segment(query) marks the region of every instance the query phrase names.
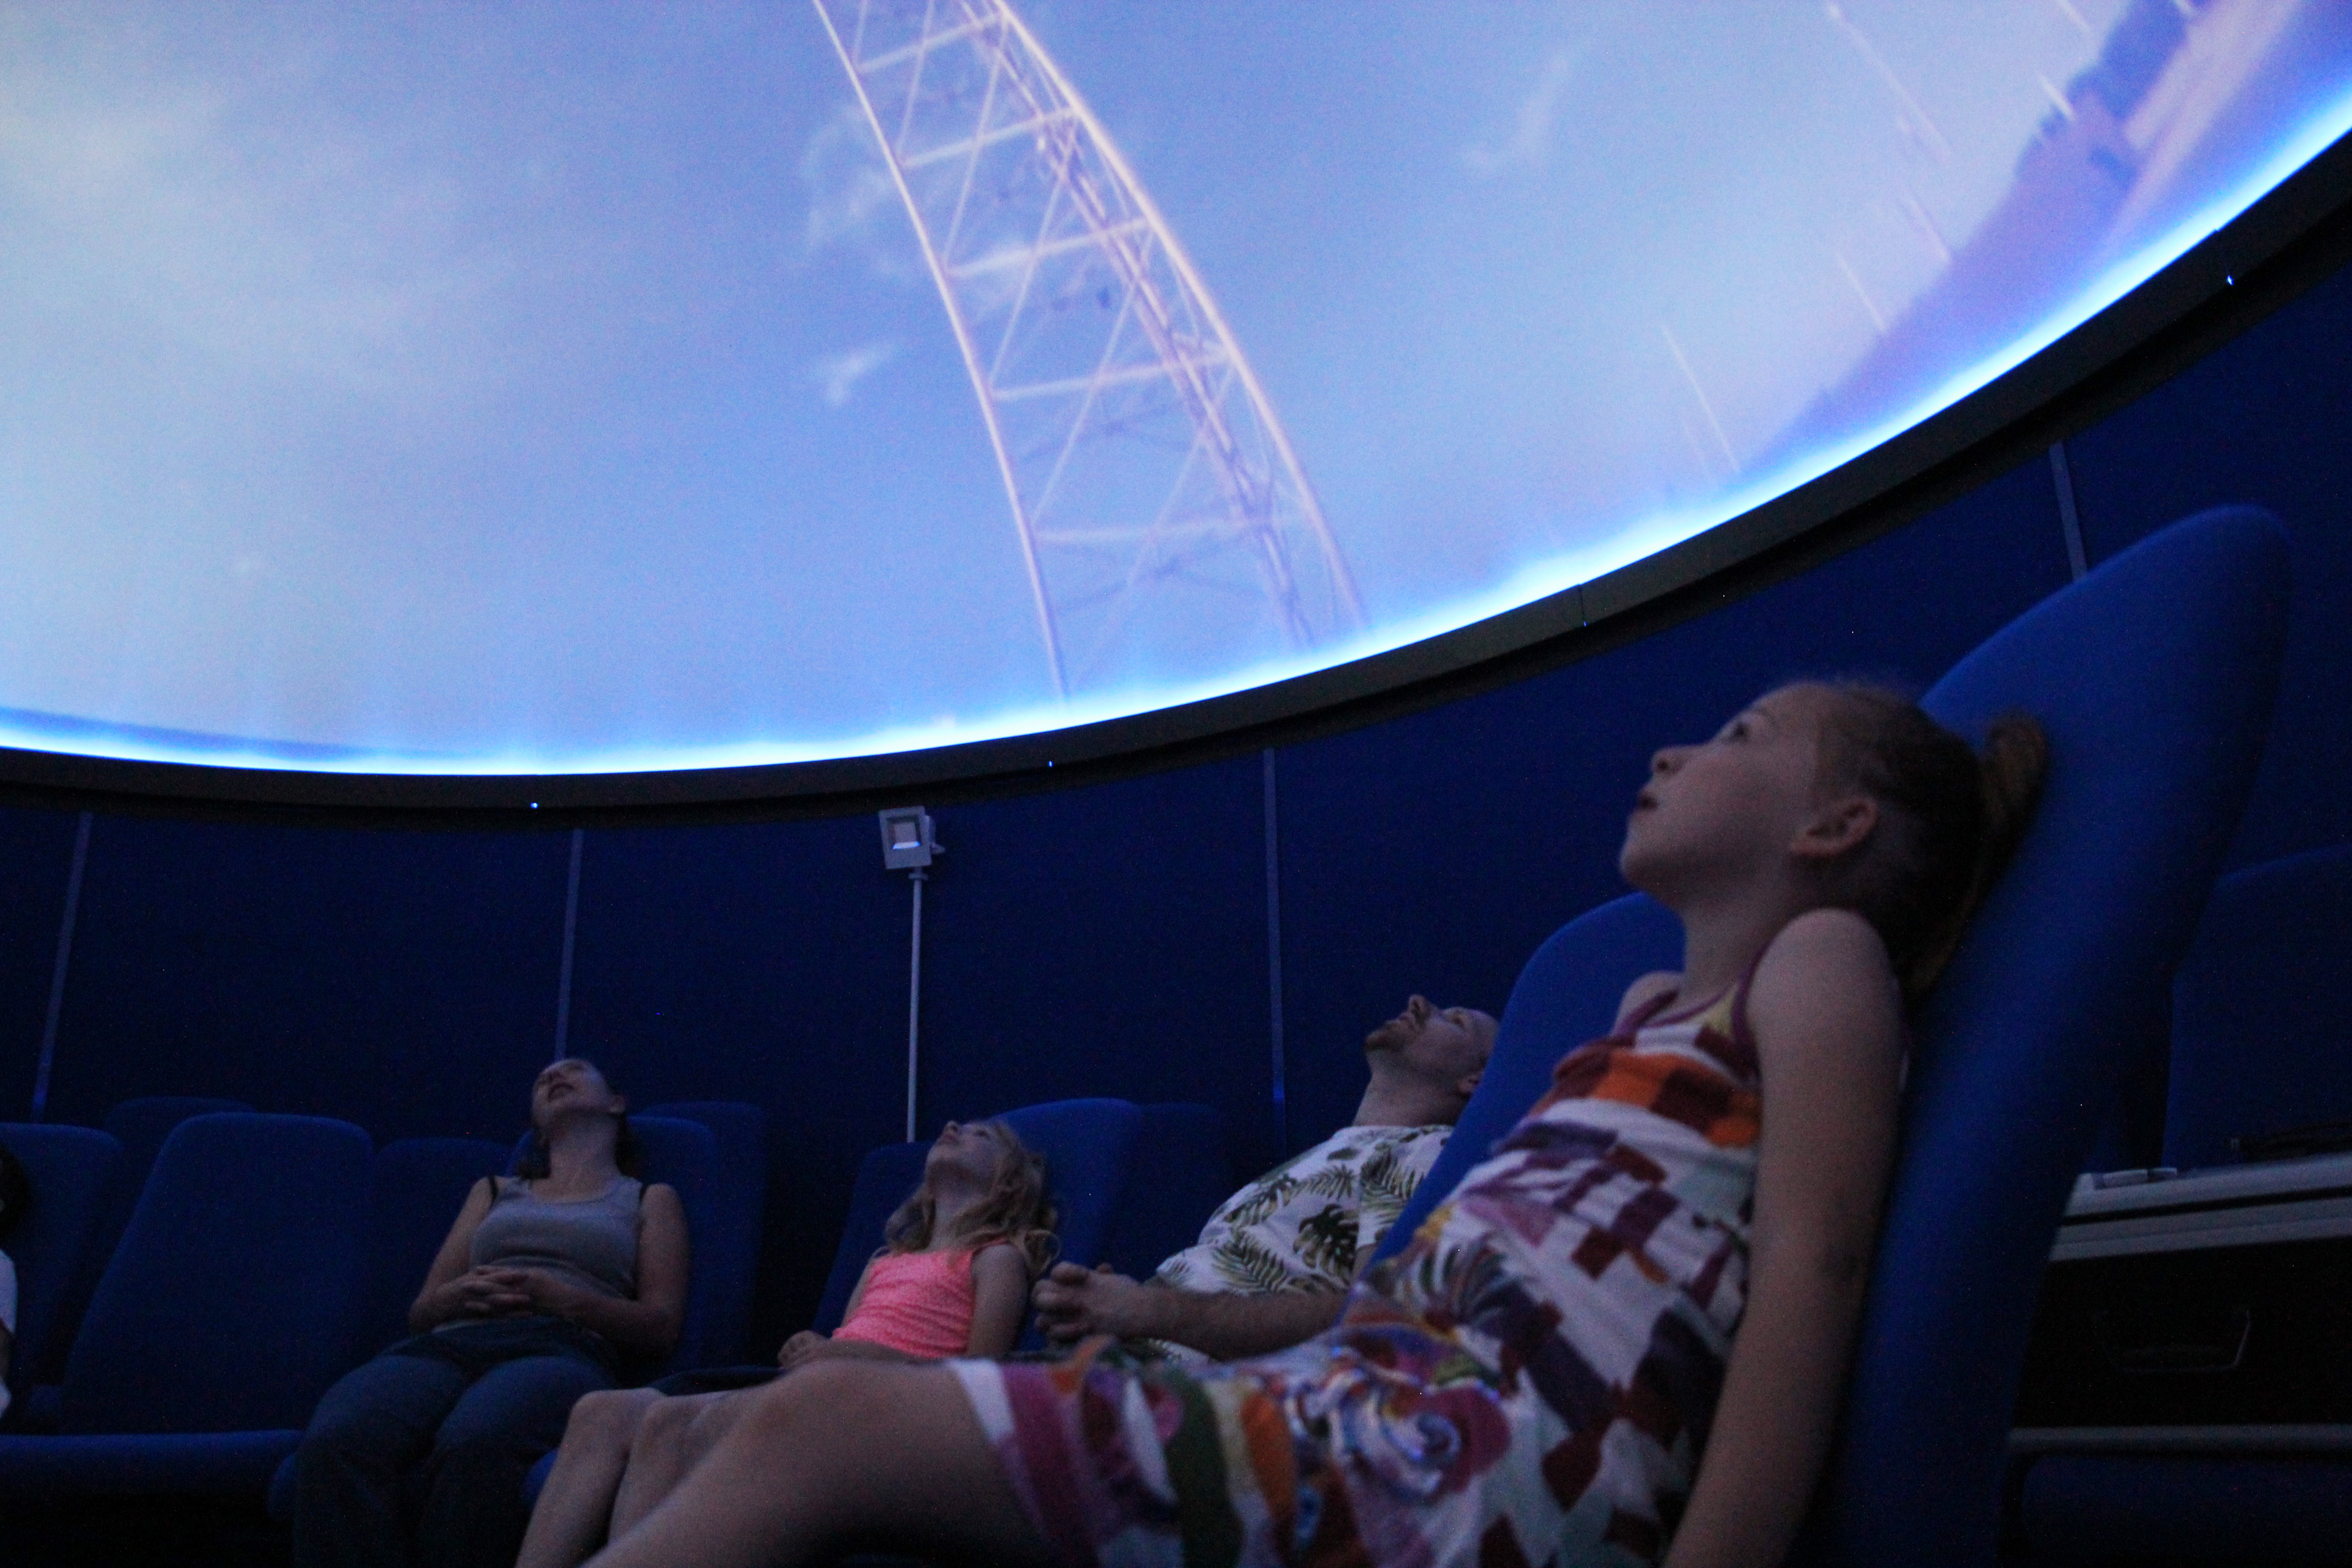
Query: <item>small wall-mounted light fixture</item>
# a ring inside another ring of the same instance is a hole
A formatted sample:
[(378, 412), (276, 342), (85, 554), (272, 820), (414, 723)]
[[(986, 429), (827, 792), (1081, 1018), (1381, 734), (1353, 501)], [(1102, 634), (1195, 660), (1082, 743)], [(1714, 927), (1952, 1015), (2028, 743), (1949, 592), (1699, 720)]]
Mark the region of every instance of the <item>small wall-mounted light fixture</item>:
[(940, 848), (934, 836), (934, 822), (922, 806), (887, 809), (878, 814), (886, 869), (912, 869), (929, 867)]
[(912, 889), (906, 1116), (906, 1138), (914, 1141), (918, 1125), (918, 1088), (923, 886), (935, 856), (944, 852), (935, 838), (933, 820), (922, 806), (885, 809), (877, 814), (887, 870), (908, 869)]

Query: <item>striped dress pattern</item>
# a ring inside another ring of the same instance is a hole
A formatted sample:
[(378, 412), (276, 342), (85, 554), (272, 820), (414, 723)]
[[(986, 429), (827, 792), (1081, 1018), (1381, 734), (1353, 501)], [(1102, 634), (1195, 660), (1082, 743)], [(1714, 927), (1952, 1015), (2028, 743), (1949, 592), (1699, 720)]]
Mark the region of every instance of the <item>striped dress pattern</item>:
[(1744, 1300), (1761, 1089), (1743, 981), (1725, 995), (1678, 1010), (1670, 994), (1557, 1064), (1551, 1089), (1424, 1223), (1406, 1247), (1358, 1283), (1332, 1331), (1276, 1355), (1202, 1368), (1139, 1362), (1103, 1340), (1058, 1363), (950, 1363), (1027, 1513), (1057, 1559), (1072, 1568), (1211, 1568), (1282, 1564), (1291, 1568), (1508, 1568), (1654, 1563), (1687, 1498)]

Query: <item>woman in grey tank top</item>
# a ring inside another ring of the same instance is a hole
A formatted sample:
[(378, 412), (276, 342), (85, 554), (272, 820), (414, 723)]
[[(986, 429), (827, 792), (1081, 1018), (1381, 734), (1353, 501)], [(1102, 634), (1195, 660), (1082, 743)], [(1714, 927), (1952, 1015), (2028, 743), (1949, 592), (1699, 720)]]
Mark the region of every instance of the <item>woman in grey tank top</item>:
[(320, 1402), (296, 1457), (295, 1568), (355, 1565), (509, 1568), (529, 1521), (520, 1486), (530, 1463), (560, 1441), (573, 1401), (614, 1384), (621, 1361), (657, 1362), (673, 1349), (685, 1311), (688, 1265), (685, 1214), (672, 1187), (641, 1184), (625, 1101), (592, 1063), (570, 1058), (542, 1070), (531, 1089), (532, 1145), (513, 1177), (486, 1178), (470, 1193), (409, 1312), (414, 1335), (341, 1379)]

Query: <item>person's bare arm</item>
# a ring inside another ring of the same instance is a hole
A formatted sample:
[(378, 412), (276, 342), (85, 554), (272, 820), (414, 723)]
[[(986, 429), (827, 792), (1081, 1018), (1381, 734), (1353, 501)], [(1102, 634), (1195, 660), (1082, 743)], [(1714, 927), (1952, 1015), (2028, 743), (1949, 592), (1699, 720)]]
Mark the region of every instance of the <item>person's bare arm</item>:
[(667, 1355), (675, 1346), (683, 1322), (690, 1263), (687, 1225), (681, 1203), (674, 1188), (659, 1184), (645, 1187), (641, 1202), (637, 1265), (637, 1296), (634, 1299), (603, 1297), (537, 1269), (505, 1269), (512, 1288), (528, 1296), (531, 1310), (562, 1317), (595, 1332), (622, 1352), (655, 1360)]
[(974, 1315), (964, 1354), (975, 1358), (992, 1358), (1010, 1354), (1019, 1339), (1027, 1310), (1029, 1289), (1028, 1264), (1019, 1250), (1011, 1245), (999, 1244), (982, 1248), (971, 1260), (975, 1299)]
[(1759, 1047), (1765, 1104), (1754, 1205), (1748, 1295), (1693, 1495), (1666, 1559), (1668, 1568), (1778, 1563), (1794, 1534), (1826, 1456), (1870, 1265), (1895, 1133), (1903, 1044), (1900, 999), (1879, 938), (1857, 915), (1818, 910), (1790, 924), (1766, 953), (1749, 996), (1749, 1016)]
[(1065, 1264), (1053, 1268), (1034, 1292), (1043, 1332), (1055, 1342), (1068, 1343), (1093, 1334), (1159, 1339), (1190, 1347), (1218, 1360), (1231, 1360), (1287, 1348), (1330, 1328), (1337, 1321), (1347, 1297), (1332, 1289), (1286, 1290), (1264, 1294), (1189, 1291)]

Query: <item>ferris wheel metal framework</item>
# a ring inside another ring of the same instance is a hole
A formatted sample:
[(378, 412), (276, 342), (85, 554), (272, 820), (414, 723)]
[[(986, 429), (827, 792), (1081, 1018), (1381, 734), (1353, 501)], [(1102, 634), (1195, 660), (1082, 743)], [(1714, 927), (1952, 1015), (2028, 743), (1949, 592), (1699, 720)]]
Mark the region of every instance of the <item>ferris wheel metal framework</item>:
[(1362, 626), (1362, 609), (1349, 569), (1276, 413), (1207, 289), (1108, 133), (1005, 0), (814, 0), (902, 197), (961, 353), (1011, 507), (1054, 684), (1063, 697), (1123, 681), (1171, 680), (1324, 646)]

